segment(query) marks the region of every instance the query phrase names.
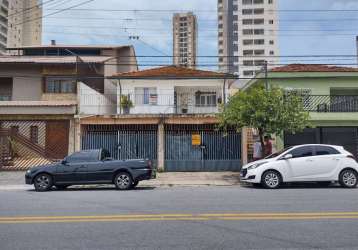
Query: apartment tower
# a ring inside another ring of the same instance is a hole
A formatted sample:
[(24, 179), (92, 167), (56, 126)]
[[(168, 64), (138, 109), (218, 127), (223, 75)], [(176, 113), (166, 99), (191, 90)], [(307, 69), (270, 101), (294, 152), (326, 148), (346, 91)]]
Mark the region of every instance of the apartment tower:
[(273, 67), (273, 64), (279, 62), (278, 31), (279, 22), (278, 17), (278, 0), (218, 0), (218, 41), (219, 71), (236, 74), (243, 78), (250, 78), (254, 76), (262, 70), (266, 60), (269, 67)]
[(18, 47), (36, 45), (41, 45), (42, 37), (42, 0), (0, 0), (0, 53), (3, 54), (6, 52), (6, 47)]
[(186, 13), (178, 13), (174, 14), (173, 19), (173, 64), (177, 66), (182, 66), (191, 68), (195, 68), (196, 64), (197, 44), (197, 17), (191, 12)]

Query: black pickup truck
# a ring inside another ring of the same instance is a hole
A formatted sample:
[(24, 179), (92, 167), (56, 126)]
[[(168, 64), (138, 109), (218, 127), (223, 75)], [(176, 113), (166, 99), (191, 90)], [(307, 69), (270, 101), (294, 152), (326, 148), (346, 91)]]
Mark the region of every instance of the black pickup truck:
[(155, 178), (156, 172), (151, 160), (114, 160), (110, 157), (110, 153), (104, 149), (99, 149), (97, 150), (86, 150), (74, 153), (58, 163), (47, 165), (34, 167), (26, 172), (25, 179), (26, 184), (34, 185), (36, 191), (48, 191), (54, 186), (58, 189), (63, 189), (71, 185), (108, 184), (113, 184), (120, 190), (127, 190), (136, 186), (140, 181)]

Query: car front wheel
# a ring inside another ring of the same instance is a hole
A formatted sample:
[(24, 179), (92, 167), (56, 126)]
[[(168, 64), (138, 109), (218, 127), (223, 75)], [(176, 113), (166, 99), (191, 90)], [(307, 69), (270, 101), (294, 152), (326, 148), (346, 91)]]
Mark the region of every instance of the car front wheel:
[(342, 187), (349, 188), (354, 188), (357, 186), (358, 182), (358, 176), (356, 171), (349, 169), (347, 169), (342, 171), (339, 178), (339, 182)]
[(38, 192), (42, 192), (49, 191), (51, 188), (53, 184), (52, 182), (52, 178), (50, 175), (46, 174), (40, 174), (36, 176), (34, 180), (34, 186), (36, 191)]
[(276, 189), (280, 187), (282, 180), (281, 182), (281, 177), (279, 173), (277, 171), (269, 170), (270, 171), (266, 171), (262, 176), (262, 179), (261, 183), (263, 187), (270, 189)]
[(122, 190), (129, 190), (132, 186), (133, 181), (131, 176), (130, 174), (125, 172), (120, 172), (122, 173), (117, 174), (114, 180), (114, 184), (116, 185), (117, 189)]

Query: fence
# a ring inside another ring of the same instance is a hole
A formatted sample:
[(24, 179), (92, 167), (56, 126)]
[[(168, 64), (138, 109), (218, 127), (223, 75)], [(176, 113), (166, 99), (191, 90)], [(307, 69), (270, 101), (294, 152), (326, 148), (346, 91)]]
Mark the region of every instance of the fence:
[(358, 112), (358, 96), (346, 96), (326, 95), (303, 95), (302, 97), (303, 103), (305, 110), (312, 112)]
[[(228, 131), (226, 134), (222, 131), (215, 130), (215, 125), (167, 125), (165, 128), (165, 165), (166, 171), (239, 171), (241, 166), (241, 135), (233, 130)], [(193, 142), (195, 136), (199, 141)]]
[(147, 159), (157, 160), (157, 125), (89, 125), (84, 127), (82, 138), (82, 149), (92, 149), (105, 148), (110, 151), (112, 157), (119, 160), (134, 159)]

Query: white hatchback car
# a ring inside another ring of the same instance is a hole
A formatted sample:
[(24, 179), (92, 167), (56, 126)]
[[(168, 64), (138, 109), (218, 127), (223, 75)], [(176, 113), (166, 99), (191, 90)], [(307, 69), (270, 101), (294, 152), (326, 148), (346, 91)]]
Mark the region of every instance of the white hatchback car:
[(347, 151), (341, 146), (317, 144), (309, 144), (290, 147), (269, 156), (264, 159), (250, 163), (244, 166), (241, 171), (241, 181), (246, 183), (261, 184), (263, 187), (273, 189), (278, 188), (282, 183), (301, 182), (316, 182), (327, 186), (333, 182), (339, 182), (341, 186), (348, 188), (353, 188), (357, 186), (358, 182), (358, 164), (352, 154)]

